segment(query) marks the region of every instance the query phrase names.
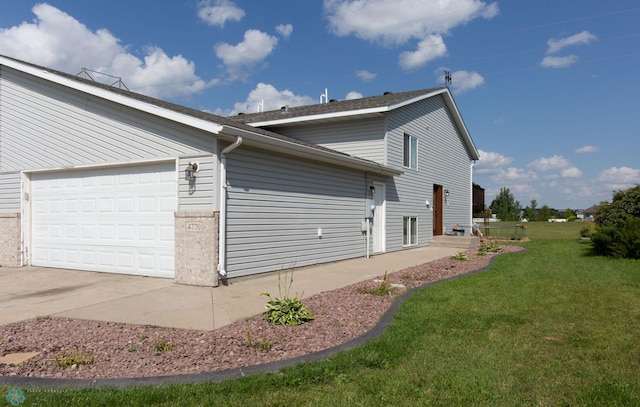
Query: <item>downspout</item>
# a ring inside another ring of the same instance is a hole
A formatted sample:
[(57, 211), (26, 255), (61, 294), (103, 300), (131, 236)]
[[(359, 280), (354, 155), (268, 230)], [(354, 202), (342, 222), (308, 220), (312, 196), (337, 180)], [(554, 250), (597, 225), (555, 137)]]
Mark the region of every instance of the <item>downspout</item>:
[(471, 160), (470, 167), (470, 178), (471, 208), (471, 212), (469, 225), (471, 225), (470, 227), (471, 233), (473, 236), (473, 224), (474, 226), (473, 219), (474, 196), (473, 179), (473, 170), (475, 162), (474, 160)]
[(223, 276), (227, 276), (226, 265), (226, 241), (227, 235), (226, 231), (227, 219), (226, 211), (227, 201), (227, 186), (226, 163), (226, 155), (240, 146), (243, 140), (241, 136), (237, 136), (235, 142), (221, 151), (220, 156), (220, 161), (221, 165), (220, 172), (220, 190), (219, 219), (218, 258), (219, 260), (217, 268), (219, 274)]

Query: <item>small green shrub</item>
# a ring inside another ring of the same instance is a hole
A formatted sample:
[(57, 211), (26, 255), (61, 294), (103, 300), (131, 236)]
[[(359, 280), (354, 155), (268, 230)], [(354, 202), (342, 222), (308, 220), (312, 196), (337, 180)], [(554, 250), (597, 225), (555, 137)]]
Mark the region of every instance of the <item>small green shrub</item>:
[(367, 293), (379, 296), (385, 296), (390, 294), (393, 292), (394, 288), (391, 283), (387, 272), (386, 270), (383, 278), (379, 281), (377, 286), (375, 288), (371, 288), (366, 290)]
[[(293, 326), (302, 324), (315, 319), (312, 313), (309, 312), (303, 304), (298, 295), (290, 297), (289, 292), (293, 282), (293, 268), (291, 268), (290, 273), (278, 271), (278, 284), (279, 296), (273, 299), (268, 292), (263, 292), (259, 295), (268, 297), (269, 301), (265, 305), (266, 311), (265, 319), (272, 324), (277, 325), (288, 325)], [(282, 284), (284, 283), (285, 288), (283, 294)]]
[(595, 254), (611, 257), (618, 258), (640, 259), (640, 218), (634, 217), (627, 215), (627, 216), (617, 220), (615, 226), (601, 226), (596, 229), (591, 238), (592, 248)]
[(487, 254), (488, 253), (500, 253), (504, 251), (497, 242), (492, 242), (490, 243), (481, 245), (477, 253), (477, 255), (478, 255), (482, 256)]
[(596, 228), (595, 224), (592, 222), (585, 222), (581, 227), (579, 233), (581, 238), (591, 238)]
[(451, 259), (461, 261), (468, 261), (469, 259), (466, 253), (462, 252), (459, 252), (454, 255), (451, 256)]
[(174, 344), (171, 342), (167, 341), (163, 336), (161, 339), (157, 339), (154, 343), (154, 347), (155, 351), (159, 353), (162, 352), (168, 352), (174, 349)]
[(58, 367), (63, 369), (75, 365), (75, 366), (95, 364), (95, 359), (90, 351), (80, 352), (75, 350), (70, 353), (65, 350), (61, 353), (55, 356), (55, 361)]

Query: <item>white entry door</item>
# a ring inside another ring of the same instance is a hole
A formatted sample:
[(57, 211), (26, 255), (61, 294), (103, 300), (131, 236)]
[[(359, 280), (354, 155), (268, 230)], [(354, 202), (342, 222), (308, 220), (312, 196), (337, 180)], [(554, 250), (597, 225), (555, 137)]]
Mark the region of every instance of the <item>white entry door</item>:
[(39, 266), (173, 278), (174, 274), (174, 213), (177, 203), (175, 163), (62, 172), (38, 173), (32, 175), (32, 264)]
[(381, 253), (385, 252), (385, 223), (386, 219), (385, 212), (385, 199), (386, 193), (385, 184), (379, 183), (374, 183), (375, 191), (373, 198), (375, 208), (374, 213), (372, 231), (372, 253)]

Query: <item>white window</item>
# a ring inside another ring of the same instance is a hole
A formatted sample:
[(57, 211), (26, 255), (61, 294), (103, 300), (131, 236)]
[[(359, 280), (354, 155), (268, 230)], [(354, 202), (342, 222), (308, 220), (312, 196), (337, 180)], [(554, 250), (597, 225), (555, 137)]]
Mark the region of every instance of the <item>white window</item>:
[(403, 164), (405, 166), (413, 169), (417, 169), (418, 146), (418, 142), (417, 138), (406, 133), (404, 135), (404, 141)]
[(417, 217), (405, 216), (403, 219), (403, 246), (410, 246), (417, 245)]

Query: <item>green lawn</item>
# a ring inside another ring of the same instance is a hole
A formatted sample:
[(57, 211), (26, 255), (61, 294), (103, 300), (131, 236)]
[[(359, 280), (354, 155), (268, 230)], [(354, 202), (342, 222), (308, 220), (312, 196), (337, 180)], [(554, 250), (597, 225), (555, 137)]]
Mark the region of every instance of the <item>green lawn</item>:
[[(25, 389), (24, 405), (158, 405), (285, 406), (302, 405), (351, 406), (473, 405), (490, 406), (640, 405), (640, 262), (631, 260), (613, 260), (588, 255), (589, 244), (578, 239), (579, 223), (531, 223), (527, 224), (527, 252), (500, 256), (488, 271), (435, 285), (420, 291), (403, 304), (396, 314), (396, 320), (380, 338), (353, 350), (339, 354), (326, 361), (287, 368), (279, 374), (266, 374), (211, 384), (167, 386), (162, 388), (102, 389), (51, 393)], [(3, 387), (0, 391), (5, 395), (10, 388)]]

